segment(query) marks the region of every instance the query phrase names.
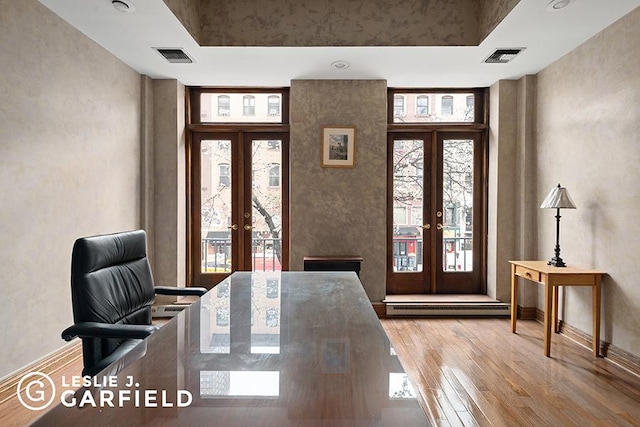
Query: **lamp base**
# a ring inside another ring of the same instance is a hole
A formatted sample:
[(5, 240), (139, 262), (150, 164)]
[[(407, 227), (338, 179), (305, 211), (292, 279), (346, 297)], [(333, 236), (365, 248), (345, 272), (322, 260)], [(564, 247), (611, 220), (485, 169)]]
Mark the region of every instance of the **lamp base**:
[(566, 267), (566, 265), (562, 259), (558, 256), (555, 256), (548, 261), (548, 265), (552, 265), (556, 267)]

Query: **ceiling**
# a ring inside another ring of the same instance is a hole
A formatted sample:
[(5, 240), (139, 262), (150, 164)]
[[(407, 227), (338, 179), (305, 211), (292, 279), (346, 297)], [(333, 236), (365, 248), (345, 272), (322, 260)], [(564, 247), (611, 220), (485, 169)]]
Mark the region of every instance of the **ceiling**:
[[(47, 7), (138, 72), (156, 79), (176, 79), (186, 85), (275, 87), (289, 85), (293, 79), (384, 79), (389, 87), (486, 87), (501, 79), (517, 79), (524, 75), (535, 74), (640, 5), (640, 0), (574, 0), (564, 9), (552, 13), (547, 10), (548, 0), (521, 0), (498, 26), (478, 46), (452, 47), (200, 47), (162, 0), (129, 0), (135, 7), (134, 13), (120, 13), (113, 8), (110, 0), (39, 0)], [(486, 64), (482, 61), (497, 48), (526, 47), (524, 51), (508, 64)], [(170, 64), (153, 47), (182, 48), (195, 60), (193, 64)], [(329, 66), (336, 60), (347, 61), (351, 67), (341, 70)]]

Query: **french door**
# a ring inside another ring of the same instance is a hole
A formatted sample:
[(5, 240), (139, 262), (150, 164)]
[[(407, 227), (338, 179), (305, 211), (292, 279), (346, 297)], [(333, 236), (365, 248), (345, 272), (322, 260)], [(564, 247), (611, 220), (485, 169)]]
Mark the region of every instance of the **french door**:
[(388, 219), (387, 294), (464, 294), (485, 292), (483, 264), (484, 248), (484, 188), (485, 154), (482, 132), (468, 131), (448, 132), (438, 131), (390, 133), (388, 143)]
[(191, 237), (190, 256), (190, 268), (191, 282), (196, 286), (213, 287), (234, 271), (275, 271), (288, 270), (288, 134), (284, 132), (249, 132), (245, 131), (219, 132), (192, 132), (190, 162), (191, 177), (190, 200), (191, 205), (190, 228)]

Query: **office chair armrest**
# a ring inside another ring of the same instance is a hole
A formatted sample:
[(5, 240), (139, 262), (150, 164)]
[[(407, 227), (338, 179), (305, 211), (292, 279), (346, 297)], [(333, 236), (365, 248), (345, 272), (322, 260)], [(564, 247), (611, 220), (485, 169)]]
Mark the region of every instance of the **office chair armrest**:
[(154, 288), (156, 294), (159, 295), (185, 296), (200, 296), (204, 295), (207, 291), (207, 289), (203, 287), (190, 287), (186, 288), (182, 287), (173, 287), (157, 286)]
[(69, 341), (77, 337), (84, 338), (111, 338), (134, 339), (144, 339), (157, 330), (158, 326), (147, 325), (113, 324), (93, 322), (80, 322), (64, 330), (61, 335), (64, 340)]

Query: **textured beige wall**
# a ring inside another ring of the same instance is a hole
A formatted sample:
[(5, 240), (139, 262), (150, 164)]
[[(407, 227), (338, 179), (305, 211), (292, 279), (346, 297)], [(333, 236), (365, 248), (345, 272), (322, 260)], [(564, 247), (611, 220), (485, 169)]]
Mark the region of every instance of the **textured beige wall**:
[(201, 0), (164, 0), (164, 2), (196, 41), (200, 42), (201, 24), (201, 19), (200, 8)]
[(517, 109), (517, 82), (503, 80), (496, 83), (490, 87), (489, 173), (488, 178), (488, 232), (487, 255), (487, 291), (488, 295), (501, 301), (510, 301), (510, 267), (507, 260), (513, 259), (515, 253), (516, 214), (516, 183), (514, 176), (517, 153), (517, 117), (514, 113)]
[(154, 199), (153, 205), (154, 213), (154, 278), (157, 285), (170, 286), (185, 286), (186, 278), (186, 205), (185, 120), (185, 112), (184, 108), (185, 90), (184, 86), (176, 80), (153, 80), (154, 157), (153, 161), (154, 179), (153, 189)]
[(479, 43), (487, 37), (520, 1), (521, 0), (482, 0), (478, 2), (478, 19)]
[(140, 148), (141, 152), (140, 159), (140, 227), (147, 231), (147, 249), (149, 261), (154, 272), (155, 270), (155, 255), (154, 251), (155, 243), (155, 196), (154, 153), (155, 148), (154, 139), (154, 80), (145, 75), (141, 77), (141, 121)]
[[(577, 206), (577, 210), (563, 210), (561, 222), (561, 255), (568, 264), (598, 268), (608, 273), (603, 282), (603, 339), (636, 355), (640, 355), (640, 263), (638, 259), (638, 237), (640, 233), (640, 143), (640, 7), (538, 74), (537, 119), (536, 125), (538, 154), (538, 200), (542, 200), (550, 189), (559, 182), (568, 188)], [(561, 316), (571, 325), (591, 335), (591, 296), (587, 287), (567, 290)], [(542, 259), (551, 258), (555, 243), (554, 211), (537, 209), (538, 221), (538, 256)]]
[[(541, 202), (537, 199), (536, 182), (537, 170), (537, 159), (535, 141), (536, 76), (530, 75), (521, 78), (517, 83), (517, 120), (515, 178), (514, 200), (516, 209), (516, 218), (514, 234), (515, 238), (515, 250), (514, 259), (525, 260), (535, 259), (537, 219), (536, 211)], [(530, 286), (522, 286), (519, 295), (519, 305), (525, 307), (535, 307), (537, 302), (537, 288)]]
[(436, 46), (475, 45), (479, 44), (476, 0), (443, 0), (435, 1), (413, 0), (352, 0), (348, 1), (320, 0), (309, 1), (289, 0), (258, 1), (254, 0), (221, 0), (201, 3), (201, 44), (211, 46), (385, 46)]
[(0, 311), (1, 340), (4, 345), (0, 348), (0, 378), (9, 373), (62, 346), (61, 331), (72, 323), (70, 287), (70, 255), (74, 239), (80, 236), (135, 228), (139, 225), (140, 137), (140, 76), (59, 18), (35, 0), (18, 1), (0, 0), (0, 146), (0, 289), (3, 307)]
[[(348, 81), (344, 80), (293, 80), (290, 91), (291, 115), (290, 141), (291, 163), (291, 209), (290, 222), (291, 244), (290, 254), (291, 270), (302, 270), (304, 256), (329, 255), (361, 255), (364, 259), (360, 278), (371, 301), (380, 301), (385, 297), (386, 246), (386, 82), (379, 80)], [(321, 168), (321, 130), (323, 126), (356, 126), (356, 168)]]

